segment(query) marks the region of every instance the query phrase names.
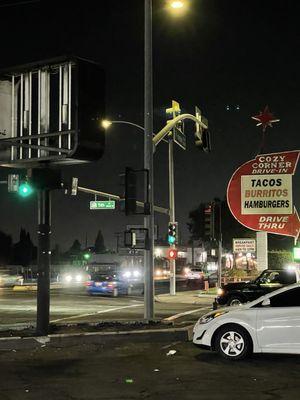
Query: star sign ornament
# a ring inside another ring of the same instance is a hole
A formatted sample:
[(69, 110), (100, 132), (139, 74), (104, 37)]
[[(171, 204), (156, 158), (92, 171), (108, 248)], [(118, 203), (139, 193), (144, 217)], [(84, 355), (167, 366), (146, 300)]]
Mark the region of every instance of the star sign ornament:
[(272, 127), (272, 123), (279, 122), (280, 120), (274, 117), (274, 116), (270, 111), (268, 107), (267, 105), (264, 110), (265, 111), (260, 111), (260, 113), (258, 115), (250, 117), (254, 120), (259, 122), (255, 125), (258, 126), (262, 126), (263, 131), (264, 133), (267, 127)]

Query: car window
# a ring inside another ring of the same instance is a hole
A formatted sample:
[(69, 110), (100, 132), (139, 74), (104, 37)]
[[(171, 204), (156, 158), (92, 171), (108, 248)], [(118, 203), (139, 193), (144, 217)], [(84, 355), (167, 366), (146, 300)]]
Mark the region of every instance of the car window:
[(293, 270), (285, 270), (280, 272), (280, 278), (279, 276), (280, 282), (280, 283), (285, 284), (289, 284), (296, 283), (296, 272)]
[(264, 273), (259, 277), (258, 278), (256, 282), (262, 284), (273, 284), (277, 283), (282, 284), (291, 284), (296, 282), (296, 275), (295, 271), (291, 270), (283, 270), (281, 271), (269, 271)]
[(273, 307), (300, 307), (300, 288), (294, 288), (296, 289), (289, 290), (279, 294), (271, 297), (270, 300), (270, 306)]
[(116, 279), (116, 276), (101, 274), (92, 274), (91, 276), (91, 280), (96, 281), (112, 281)]

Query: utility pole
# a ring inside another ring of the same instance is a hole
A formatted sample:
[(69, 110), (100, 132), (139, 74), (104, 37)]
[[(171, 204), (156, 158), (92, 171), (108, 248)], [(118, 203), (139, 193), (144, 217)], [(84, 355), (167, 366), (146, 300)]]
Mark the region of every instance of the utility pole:
[(50, 307), (50, 261), (51, 257), (50, 244), (51, 222), (51, 204), (50, 189), (40, 189), (38, 192), (38, 269), (37, 292), (37, 322), (36, 331), (37, 335), (44, 336), (48, 334)]
[(116, 253), (119, 254), (119, 240), (121, 236), (122, 233), (120, 232), (115, 232), (116, 242)]
[(220, 199), (218, 203), (219, 209), (219, 225), (218, 244), (218, 275), (217, 273), (218, 279), (218, 287), (221, 287), (222, 281), (222, 238), (222, 202)]
[(153, 189), (153, 144), (152, 140), (153, 134), (153, 81), (152, 58), (152, 0), (145, 0), (144, 3), (144, 84), (144, 126), (145, 130), (144, 143), (144, 168), (149, 171), (149, 187), (145, 187), (145, 199), (147, 196), (147, 191), (148, 191), (150, 210), (150, 215), (146, 215), (144, 218), (144, 228), (148, 230), (148, 247), (144, 252), (145, 277), (144, 280), (144, 318), (149, 320), (154, 318), (154, 294), (153, 265), (154, 231), (154, 211), (153, 206), (154, 202)]

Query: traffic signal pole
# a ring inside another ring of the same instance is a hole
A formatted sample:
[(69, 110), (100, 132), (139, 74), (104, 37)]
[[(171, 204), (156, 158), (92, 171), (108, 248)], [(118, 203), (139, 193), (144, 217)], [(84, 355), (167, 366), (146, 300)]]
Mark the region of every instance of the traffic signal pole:
[(38, 191), (38, 268), (37, 291), (37, 318), (36, 331), (37, 335), (43, 336), (48, 335), (50, 310), (50, 260), (51, 256), (50, 245), (51, 221), (51, 197), (49, 189), (42, 189)]
[(144, 168), (149, 171), (149, 183), (148, 188), (145, 186), (145, 199), (148, 196), (150, 208), (150, 215), (146, 215), (144, 218), (144, 228), (148, 230), (148, 247), (144, 252), (145, 277), (144, 278), (144, 318), (150, 320), (154, 318), (154, 233), (154, 210), (153, 181), (153, 144), (152, 140), (153, 136), (153, 87), (152, 82), (153, 78), (152, 61), (152, 0), (145, 0), (144, 3), (144, 84), (144, 126), (145, 130), (144, 141)]
[[(174, 155), (173, 148), (174, 144), (172, 135), (169, 139), (169, 222), (175, 222), (175, 197), (174, 176)], [(176, 259), (169, 259), (170, 267), (170, 295), (176, 295)], [(170, 245), (170, 248), (176, 249), (176, 242)]]

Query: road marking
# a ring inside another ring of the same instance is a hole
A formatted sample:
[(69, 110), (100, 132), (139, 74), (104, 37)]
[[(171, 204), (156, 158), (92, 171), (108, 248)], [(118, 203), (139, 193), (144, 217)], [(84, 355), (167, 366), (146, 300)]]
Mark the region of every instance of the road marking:
[(80, 314), (68, 317), (60, 318), (61, 319), (52, 320), (49, 322), (54, 323), (59, 322), (65, 320), (71, 319), (84, 317), (89, 316), (106, 313), (114, 311), (121, 310), (127, 308), (139, 307), (143, 306), (143, 303), (139, 304), (138, 304), (126, 306), (116, 307), (104, 310), (100, 311), (102, 310), (92, 313)]
[(165, 318), (164, 317), (164, 321), (172, 321), (181, 317), (184, 316), (191, 314), (196, 313), (202, 310), (209, 309), (208, 307), (201, 307), (203, 308), (194, 309), (196, 310), (191, 310), (176, 314), (172, 316)]

